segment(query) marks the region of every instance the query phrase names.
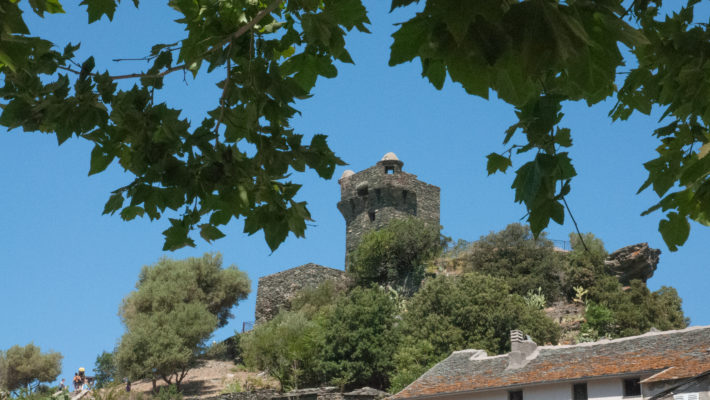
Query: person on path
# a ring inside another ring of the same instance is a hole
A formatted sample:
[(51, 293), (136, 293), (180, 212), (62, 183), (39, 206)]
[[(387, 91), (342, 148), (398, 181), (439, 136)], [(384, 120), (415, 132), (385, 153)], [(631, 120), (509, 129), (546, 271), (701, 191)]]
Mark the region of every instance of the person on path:
[(80, 378), (78, 373), (75, 373), (73, 380), (74, 391), (78, 391), (81, 386), (81, 378)]

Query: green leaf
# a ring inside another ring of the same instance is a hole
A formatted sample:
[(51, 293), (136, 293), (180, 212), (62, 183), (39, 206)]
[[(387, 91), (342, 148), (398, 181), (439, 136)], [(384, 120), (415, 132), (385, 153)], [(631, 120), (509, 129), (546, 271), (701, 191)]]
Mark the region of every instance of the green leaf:
[(557, 128), (554, 138), (554, 142), (559, 145), (563, 147), (569, 147), (572, 145), (571, 132), (569, 128)]
[(123, 194), (121, 192), (117, 192), (112, 194), (107, 202), (104, 207), (103, 214), (113, 214), (122, 207), (124, 200)]
[(394, 39), (391, 49), (389, 64), (391, 66), (397, 65), (411, 60), (415, 57), (419, 55), (419, 51), (426, 41), (431, 27), (426, 19), (420, 16), (418, 16), (400, 25), (400, 27), (392, 36)]
[(165, 240), (163, 248), (164, 251), (172, 251), (177, 250), (186, 246), (194, 247), (195, 245), (194, 241), (188, 237), (189, 229), (183, 221), (170, 218), (172, 226), (164, 231), (163, 234), (165, 236)]
[(117, 6), (117, 0), (82, 0), (80, 4), (87, 6), (88, 22), (92, 23), (99, 20), (103, 15), (107, 16), (109, 20), (112, 20)]
[(675, 212), (667, 213), (667, 219), (664, 219), (659, 222), (659, 229), (666, 244), (671, 251), (677, 251), (677, 246), (683, 245), (689, 236), (690, 226), (685, 216), (682, 216)]
[(100, 172), (104, 171), (115, 157), (115, 154), (107, 154), (101, 146), (97, 144), (94, 148), (91, 153), (91, 158), (90, 165), (89, 176)]
[(144, 214), (144, 210), (142, 207), (138, 206), (128, 206), (121, 211), (120, 215), (123, 220), (128, 221), (132, 220), (136, 218), (136, 216), (141, 216), (141, 218)]
[(446, 76), (446, 68), (444, 64), (441, 60), (433, 59), (422, 60), (423, 68), (422, 75), (428, 78), (433, 85), (436, 89), (441, 90), (444, 84)]
[(392, 0), (390, 12), (394, 10), (399, 7), (403, 7), (409, 5), (413, 3), (417, 3), (420, 1), (418, 0)]
[(9, 67), (14, 73), (16, 70), (15, 64), (13, 61), (5, 52), (0, 49), (0, 69), (5, 66)]
[(486, 66), (460, 56), (453, 56), (448, 61), (448, 70), (452, 80), (461, 84), (467, 93), (479, 96), (485, 99), (489, 98), (489, 78), (488, 69)]
[(226, 235), (213, 225), (211, 224), (201, 224), (200, 227), (200, 236), (205, 240), (210, 243), (215, 240), (220, 239)]
[(559, 201), (549, 200), (536, 205), (536, 207), (531, 209), (528, 219), (532, 231), (536, 238), (549, 224), (549, 220), (552, 219), (560, 225), (564, 223), (564, 207)]
[(576, 171), (572, 164), (570, 159), (568, 153), (564, 152), (556, 154), (554, 157), (557, 167), (556, 174), (554, 175), (556, 180), (564, 180), (569, 179), (577, 175)]
[(543, 173), (537, 160), (526, 163), (516, 171), (516, 177), (511, 187), (515, 189), (515, 202), (523, 202), (527, 204), (532, 204), (538, 193), (542, 180)]
[(512, 166), (512, 162), (510, 158), (501, 155), (496, 153), (490, 153), (487, 157), (487, 167), (488, 175), (491, 175), (499, 171), (505, 173), (508, 167)]

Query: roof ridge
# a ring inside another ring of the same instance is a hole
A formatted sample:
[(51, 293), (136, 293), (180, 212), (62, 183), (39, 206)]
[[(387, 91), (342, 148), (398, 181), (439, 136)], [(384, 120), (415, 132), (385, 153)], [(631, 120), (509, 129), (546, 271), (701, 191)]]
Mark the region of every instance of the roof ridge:
[(666, 335), (688, 332), (697, 330), (710, 329), (710, 325), (706, 325), (704, 326), (693, 326), (681, 329), (660, 331), (650, 331), (639, 335), (610, 339), (602, 339), (592, 342), (586, 342), (569, 345), (548, 345), (538, 346), (538, 349), (561, 349), (579, 347), (589, 347), (597, 345), (605, 345), (611, 343), (616, 343), (648, 337)]

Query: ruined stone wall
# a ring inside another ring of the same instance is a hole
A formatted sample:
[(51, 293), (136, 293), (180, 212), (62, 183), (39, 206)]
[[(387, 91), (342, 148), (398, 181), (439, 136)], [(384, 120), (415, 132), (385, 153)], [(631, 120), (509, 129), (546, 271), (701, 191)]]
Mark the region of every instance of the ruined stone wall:
[(433, 225), (439, 228), (440, 222), (440, 188), (418, 180), (416, 175), (406, 173), (401, 170), (403, 163), (398, 160), (382, 160), (376, 165), (355, 174), (344, 175), (340, 180), (341, 190), (341, 200), (338, 204), (338, 208), (346, 221), (346, 271), (349, 264), (349, 256), (357, 247), (365, 234), (383, 227), (393, 220), (413, 216)]
[(328, 280), (333, 280), (338, 286), (346, 286), (348, 281), (347, 274), (343, 271), (311, 263), (259, 278), (258, 284), (255, 317), (256, 324), (262, 323), (272, 319), (281, 309), (289, 310), (291, 301), (298, 291), (307, 288), (313, 288)]

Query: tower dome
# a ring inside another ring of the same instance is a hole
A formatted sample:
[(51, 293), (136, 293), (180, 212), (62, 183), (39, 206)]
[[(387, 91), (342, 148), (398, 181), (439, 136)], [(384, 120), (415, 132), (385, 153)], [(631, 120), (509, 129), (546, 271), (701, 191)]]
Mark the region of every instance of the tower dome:
[(395, 153), (391, 152), (388, 152), (382, 157), (381, 161), (392, 161), (399, 160)]

